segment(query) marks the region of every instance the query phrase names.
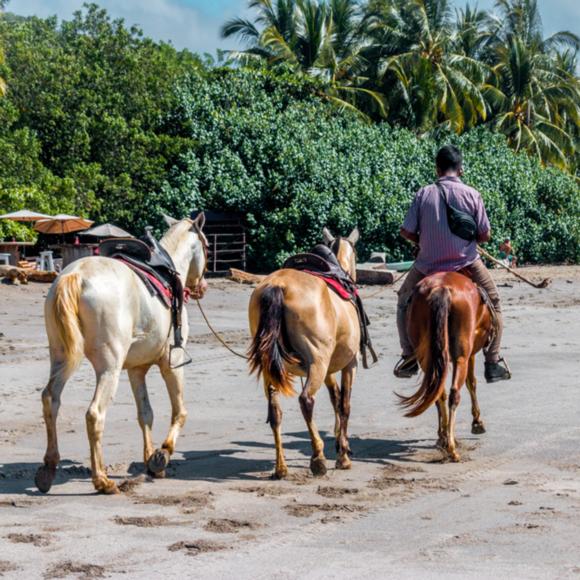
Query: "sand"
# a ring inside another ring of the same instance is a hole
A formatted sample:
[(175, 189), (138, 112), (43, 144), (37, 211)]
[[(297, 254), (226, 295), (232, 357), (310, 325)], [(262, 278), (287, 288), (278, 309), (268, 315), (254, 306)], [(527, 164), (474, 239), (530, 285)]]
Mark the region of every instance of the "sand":
[[(496, 271), (505, 310), (505, 349), (514, 377), (510, 382), (487, 385), (483, 379), (483, 361), (478, 359), (479, 398), (487, 434), (471, 435), (469, 396), (464, 390), (457, 429), (463, 461), (458, 464), (444, 463), (435, 447), (436, 413), (433, 408), (418, 419), (403, 419), (393, 391), (410, 393), (415, 382), (394, 379), (391, 370), (398, 356), (395, 322), (395, 295), (391, 287), (366, 302), (380, 363), (369, 371), (360, 370), (354, 386), (350, 427), (353, 467), (349, 472), (334, 470), (333, 416), (326, 391), (320, 390), (314, 414), (325, 439), (329, 474), (315, 479), (308, 471), (310, 444), (297, 399), (284, 400), (284, 440), (290, 472), (286, 481), (270, 481), (275, 453), (262, 388), (247, 372), (244, 360), (233, 357), (209, 334), (194, 303), (188, 306), (192, 332), (188, 348), (195, 362), (186, 368), (188, 420), (165, 480), (152, 480), (143, 475), (141, 437), (130, 387), (125, 375), (107, 417), (103, 448), (110, 473), (119, 482), (132, 477), (119, 496), (96, 495), (91, 484), (84, 416), (94, 389), (94, 374), (86, 361), (65, 388), (59, 421), (61, 464), (55, 484), (48, 496), (37, 493), (32, 480), (46, 448), (39, 396), (49, 370), (42, 311), (47, 285), (0, 286), (0, 576), (4, 578), (240, 578), (580, 578), (580, 267), (521, 269), (534, 278), (554, 277), (550, 288), (538, 291)], [(213, 324), (237, 350), (247, 346), (246, 307), (252, 288), (223, 280), (212, 280), (204, 304)], [(169, 401), (159, 373), (153, 369), (147, 382), (155, 415), (154, 432), (156, 444), (164, 438), (169, 422)]]

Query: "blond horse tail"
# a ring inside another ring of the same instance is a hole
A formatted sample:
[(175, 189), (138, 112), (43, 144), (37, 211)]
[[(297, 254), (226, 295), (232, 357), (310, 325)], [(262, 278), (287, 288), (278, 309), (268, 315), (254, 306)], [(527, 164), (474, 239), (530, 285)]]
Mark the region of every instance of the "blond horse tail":
[(287, 364), (297, 364), (298, 360), (289, 351), (285, 343), (284, 300), (284, 289), (278, 286), (270, 286), (265, 289), (260, 298), (260, 316), (257, 330), (248, 353), (249, 359), (250, 372), (263, 376), (266, 387), (271, 384), (279, 393), (290, 397), (295, 394), (292, 382), (294, 377), (287, 368)]
[(409, 397), (403, 397), (399, 395), (401, 405), (409, 409), (405, 415), (407, 417), (414, 417), (420, 415), (444, 394), (447, 373), (450, 357), (449, 353), (448, 322), (451, 303), (451, 293), (447, 287), (433, 289), (428, 299), (431, 315), (429, 330), (422, 339), (429, 341), (430, 353), (422, 382), (417, 392)]
[(60, 345), (64, 352), (66, 365), (69, 368), (74, 367), (79, 363), (82, 356), (84, 339), (81, 331), (79, 317), (79, 304), (82, 285), (81, 275), (78, 273), (62, 274), (56, 282), (52, 311), (52, 315), (50, 318), (56, 329)]

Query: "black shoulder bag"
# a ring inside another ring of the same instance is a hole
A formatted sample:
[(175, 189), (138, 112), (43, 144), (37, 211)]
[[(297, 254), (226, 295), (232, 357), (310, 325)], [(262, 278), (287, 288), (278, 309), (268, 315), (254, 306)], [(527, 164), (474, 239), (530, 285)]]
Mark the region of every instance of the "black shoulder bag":
[(446, 210), (449, 227), (453, 234), (467, 241), (476, 241), (478, 232), (476, 221), (471, 215), (456, 208), (449, 203), (445, 190), (441, 184), (437, 183), (437, 186), (441, 194), (446, 206)]

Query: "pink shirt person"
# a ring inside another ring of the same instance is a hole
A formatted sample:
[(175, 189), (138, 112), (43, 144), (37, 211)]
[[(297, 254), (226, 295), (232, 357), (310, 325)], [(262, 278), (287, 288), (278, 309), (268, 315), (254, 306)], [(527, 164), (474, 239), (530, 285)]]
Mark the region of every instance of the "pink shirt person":
[[(448, 225), (445, 202), (436, 184), (432, 184), (418, 190), (401, 228), (408, 232), (418, 235), (420, 248), (414, 267), (425, 275), (441, 271), (458, 271), (472, 264), (479, 259), (476, 241), (467, 241), (453, 234)], [(444, 188), (450, 204), (474, 217), (477, 224), (478, 237), (484, 237), (490, 230), (490, 225), (480, 193), (462, 182), (458, 176), (443, 176), (436, 181)]]

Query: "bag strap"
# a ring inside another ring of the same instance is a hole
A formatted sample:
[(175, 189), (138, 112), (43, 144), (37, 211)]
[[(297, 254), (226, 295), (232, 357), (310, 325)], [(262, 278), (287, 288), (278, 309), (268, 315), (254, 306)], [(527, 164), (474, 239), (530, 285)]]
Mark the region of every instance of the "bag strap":
[(436, 185), (443, 199), (446, 206), (449, 207), (449, 203), (447, 193), (445, 189), (443, 187), (439, 182), (436, 182)]

